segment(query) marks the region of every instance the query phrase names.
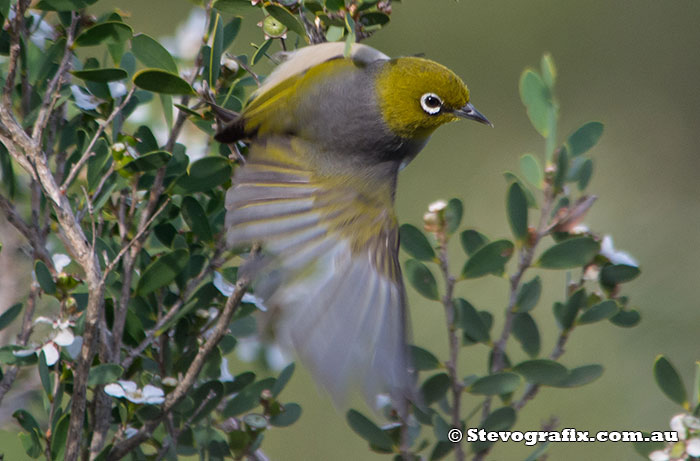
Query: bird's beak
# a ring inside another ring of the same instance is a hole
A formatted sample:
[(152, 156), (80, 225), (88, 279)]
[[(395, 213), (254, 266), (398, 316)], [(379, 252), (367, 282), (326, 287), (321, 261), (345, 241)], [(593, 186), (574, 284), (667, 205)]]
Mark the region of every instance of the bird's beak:
[(493, 124), (470, 103), (467, 103), (465, 106), (453, 112), (459, 117), (473, 120), (483, 124), (493, 127)]

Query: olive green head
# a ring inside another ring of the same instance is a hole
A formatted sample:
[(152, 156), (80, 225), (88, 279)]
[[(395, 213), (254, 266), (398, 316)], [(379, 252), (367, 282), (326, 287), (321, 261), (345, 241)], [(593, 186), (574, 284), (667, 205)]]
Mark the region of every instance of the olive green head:
[(387, 61), (382, 67), (376, 79), (376, 89), (382, 118), (390, 129), (397, 135), (410, 139), (427, 137), (437, 128), (444, 124), (464, 117), (490, 125), (490, 122), (469, 103), (469, 90), (463, 81), (451, 70), (431, 60), (415, 57), (404, 57)]

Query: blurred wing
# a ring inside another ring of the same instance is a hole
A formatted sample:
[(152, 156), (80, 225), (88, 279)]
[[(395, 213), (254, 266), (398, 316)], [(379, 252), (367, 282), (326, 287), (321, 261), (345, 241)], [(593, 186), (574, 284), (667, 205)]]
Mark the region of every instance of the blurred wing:
[(301, 160), (305, 157), (293, 140), (278, 138), (258, 141), (252, 145), (248, 162), (234, 176), (234, 186), (227, 194), (227, 236), (230, 246), (261, 242), (265, 256), (248, 267), (256, 283), (256, 294), (262, 297), (275, 320), (276, 331), (281, 341), (294, 347), (303, 362), (329, 391), (337, 402), (342, 403), (350, 385), (362, 383), (367, 399), (387, 390), (397, 397), (411, 393), (407, 371), (405, 295), (398, 262), (398, 230), (392, 207), (393, 183), (384, 184), (363, 193), (348, 178), (328, 177), (311, 174)]

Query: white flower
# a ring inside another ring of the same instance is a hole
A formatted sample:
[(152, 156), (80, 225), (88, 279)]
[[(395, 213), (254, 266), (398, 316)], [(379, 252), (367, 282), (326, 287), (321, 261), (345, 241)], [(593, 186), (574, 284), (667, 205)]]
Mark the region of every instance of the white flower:
[(220, 376), (219, 380), (222, 382), (232, 382), (234, 379), (233, 375), (230, 372), (228, 366), (228, 362), (227, 358), (222, 358), (221, 365), (221, 369)]
[(612, 237), (608, 235), (603, 237), (600, 254), (609, 259), (612, 264), (621, 264), (636, 267), (638, 267), (638, 263), (629, 253), (622, 251), (618, 251), (614, 249)]
[(52, 325), (53, 331), (51, 338), (38, 349), (36, 353), (43, 351), (45, 355), (47, 365), (52, 366), (58, 361), (60, 354), (58, 347), (68, 347), (74, 344), (76, 338), (72, 330), (73, 322), (68, 320), (52, 319), (42, 316), (35, 319), (34, 324), (41, 323)]
[(56, 253), (52, 257), (53, 264), (57, 272), (61, 272), (64, 268), (70, 264), (71, 260), (67, 255), (60, 253)]
[(173, 387), (177, 386), (178, 382), (176, 378), (172, 377), (167, 377), (162, 379), (162, 384), (166, 386)]
[(447, 207), (447, 203), (443, 200), (439, 200), (430, 204), (428, 208), (429, 211), (435, 213), (439, 212), (443, 210)]
[(93, 95), (84, 91), (76, 85), (71, 85), (71, 92), (72, 92), (75, 104), (80, 108), (86, 110), (94, 110), (99, 106), (100, 100)]
[(679, 434), (679, 438), (682, 440), (686, 439), (687, 434), (686, 429), (684, 422), (685, 414), (678, 414), (673, 416), (670, 422), (670, 428)]
[(570, 233), (573, 234), (586, 234), (590, 232), (590, 228), (587, 225), (583, 224), (579, 224), (577, 225), (571, 229)]
[(160, 404), (164, 402), (164, 394), (163, 390), (155, 386), (148, 384), (141, 389), (132, 381), (120, 380), (115, 383), (108, 384), (104, 388), (104, 392), (111, 396), (118, 398), (125, 398), (130, 401), (137, 404)]
[(691, 456), (696, 457), (700, 457), (700, 438), (695, 437), (688, 440), (686, 444), (686, 453)]
[(108, 86), (111, 96), (115, 99), (124, 96), (127, 92), (127, 88), (125, 84), (121, 82), (108, 82)]
[(670, 461), (670, 458), (671, 459), (669, 454), (662, 450), (656, 450), (658, 451), (650, 452), (649, 457), (650, 461)]

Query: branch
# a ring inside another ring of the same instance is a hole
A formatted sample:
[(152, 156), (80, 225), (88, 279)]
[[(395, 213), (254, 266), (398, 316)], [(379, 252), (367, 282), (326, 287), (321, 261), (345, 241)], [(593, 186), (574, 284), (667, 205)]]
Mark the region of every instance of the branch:
[(173, 408), (191, 389), (209, 355), (227, 332), (232, 318), (239, 305), (248, 285), (248, 280), (240, 277), (235, 286), (234, 291), (228, 299), (209, 339), (202, 345), (183, 378), (174, 390), (168, 394), (163, 405), (161, 416), (155, 420), (149, 421), (133, 436), (116, 444), (107, 457), (108, 461), (116, 461), (125, 456), (135, 448), (150, 437), (152, 433)]

